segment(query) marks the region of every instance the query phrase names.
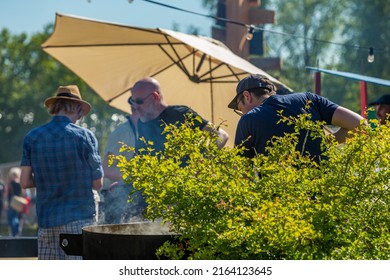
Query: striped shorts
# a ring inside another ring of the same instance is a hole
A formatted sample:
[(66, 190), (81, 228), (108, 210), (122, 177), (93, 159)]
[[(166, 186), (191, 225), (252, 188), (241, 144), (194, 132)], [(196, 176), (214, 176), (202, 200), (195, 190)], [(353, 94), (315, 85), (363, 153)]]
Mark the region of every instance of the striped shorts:
[(74, 256), (68, 255), (64, 252), (60, 246), (60, 239), (59, 237), (60, 233), (65, 233), (82, 234), (82, 227), (89, 225), (91, 225), (93, 221), (91, 219), (81, 220), (71, 222), (65, 225), (58, 226), (49, 228), (38, 228), (38, 260), (80, 260), (83, 258), (80, 256)]

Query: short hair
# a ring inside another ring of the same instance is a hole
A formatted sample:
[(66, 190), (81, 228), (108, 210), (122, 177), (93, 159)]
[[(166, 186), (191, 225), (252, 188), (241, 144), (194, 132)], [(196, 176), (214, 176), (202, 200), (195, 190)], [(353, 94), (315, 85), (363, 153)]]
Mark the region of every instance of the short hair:
[(48, 106), (47, 110), (50, 115), (55, 115), (59, 113), (61, 111), (63, 111), (68, 114), (69, 113), (73, 113), (77, 111), (80, 107), (81, 106), (79, 102), (66, 99), (59, 99), (57, 100)]
[(256, 96), (257, 97), (259, 97), (263, 95), (268, 94), (273, 95), (277, 93), (274, 91), (272, 91), (267, 88), (255, 88), (253, 89), (247, 90)]
[(20, 177), (21, 171), (22, 170), (18, 167), (14, 167), (10, 169), (8, 175), (10, 179), (14, 179)]

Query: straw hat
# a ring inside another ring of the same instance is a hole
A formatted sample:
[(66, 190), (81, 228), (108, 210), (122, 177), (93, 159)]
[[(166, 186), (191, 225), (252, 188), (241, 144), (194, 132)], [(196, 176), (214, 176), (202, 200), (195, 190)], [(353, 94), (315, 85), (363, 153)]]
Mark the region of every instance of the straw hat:
[(61, 99), (71, 100), (79, 102), (82, 106), (83, 115), (87, 115), (91, 109), (91, 105), (87, 102), (82, 100), (81, 95), (77, 86), (75, 85), (69, 85), (67, 86), (60, 86), (58, 87), (56, 96), (48, 98), (44, 101), (44, 102), (45, 107), (48, 107), (56, 101), (56, 100)]

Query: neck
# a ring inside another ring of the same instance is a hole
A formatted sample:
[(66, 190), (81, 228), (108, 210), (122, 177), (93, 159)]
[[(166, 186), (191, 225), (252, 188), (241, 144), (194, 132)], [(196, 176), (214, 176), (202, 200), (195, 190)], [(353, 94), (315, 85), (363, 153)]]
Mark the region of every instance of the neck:
[(258, 98), (258, 105), (257, 106), (261, 105), (266, 99), (270, 97), (270, 95), (269, 94), (265, 94), (261, 96)]
[(158, 117), (168, 106), (168, 105), (164, 103), (162, 103), (158, 104), (158, 105), (153, 112), (145, 122), (148, 121), (154, 120), (154, 119), (158, 118)]
[(76, 123), (80, 118), (81, 120), (81, 116), (78, 115), (80, 114), (75, 113), (71, 113), (71, 114), (63, 112), (60, 112), (56, 115), (59, 116), (63, 116), (68, 117), (71, 121), (72, 123)]

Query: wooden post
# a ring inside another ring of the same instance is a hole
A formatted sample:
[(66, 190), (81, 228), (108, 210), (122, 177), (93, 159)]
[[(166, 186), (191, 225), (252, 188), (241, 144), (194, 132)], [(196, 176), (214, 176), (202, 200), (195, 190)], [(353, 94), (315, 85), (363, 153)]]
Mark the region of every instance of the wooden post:
[(367, 118), (367, 82), (363, 81), (360, 81), (360, 91), (361, 109), (361, 116), (364, 116), (362, 117)]

